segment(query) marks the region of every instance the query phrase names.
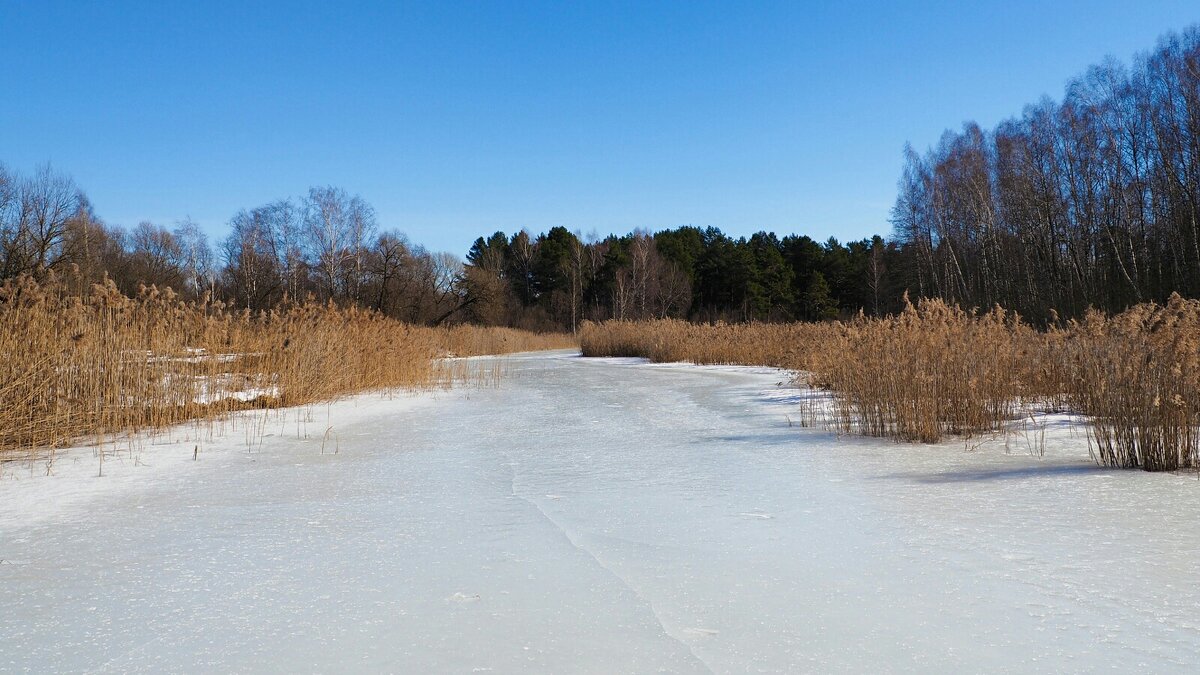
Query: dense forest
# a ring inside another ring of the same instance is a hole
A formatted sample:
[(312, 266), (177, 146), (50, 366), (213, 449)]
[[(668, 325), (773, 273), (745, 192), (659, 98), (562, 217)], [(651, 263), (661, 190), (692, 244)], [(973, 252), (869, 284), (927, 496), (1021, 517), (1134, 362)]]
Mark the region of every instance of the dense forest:
[(580, 320), (682, 318), (703, 321), (762, 321), (821, 320), (852, 312), (885, 313), (898, 308), (904, 288), (898, 281), (906, 265), (900, 250), (879, 237), (843, 245), (833, 238), (821, 244), (808, 237), (760, 232), (748, 238), (733, 238), (716, 229), (687, 226), (655, 233), (638, 232), (587, 243), (561, 226), (532, 241), (524, 231), (507, 238), (502, 232), (477, 240), (470, 251), (463, 285), (468, 312), (476, 321), (526, 324), (546, 321), (573, 328)]
[(968, 307), (1005, 306), (1035, 321), (1078, 316), (1090, 306), (1115, 311), (1137, 302), (1164, 299), (1172, 292), (1200, 296), (1200, 28), (1166, 36), (1128, 67), (1110, 59), (1071, 82), (1061, 103), (1045, 99), (988, 131), (969, 121), (922, 155), (907, 147), (890, 236), (846, 242), (764, 232), (736, 239), (713, 227), (687, 227), (586, 239), (562, 226), (541, 234), (499, 232), (477, 240), (465, 257), (429, 252), (392, 230), (382, 230), (369, 203), (338, 188), (322, 187), (234, 214), (226, 237), (212, 247), (197, 224), (185, 220), (171, 228), (144, 222), (129, 230), (104, 224), (74, 180), (45, 166), (24, 177), (0, 166), (0, 278), (55, 275), (87, 284), (108, 278), (130, 296), (144, 286), (169, 287), (188, 298), (208, 298), (256, 311), (303, 298), (367, 307), (392, 317), (423, 324), (468, 321), (535, 329), (575, 329), (582, 320), (678, 317), (701, 321), (821, 320), (858, 313), (883, 315), (902, 308), (905, 297), (937, 297)]

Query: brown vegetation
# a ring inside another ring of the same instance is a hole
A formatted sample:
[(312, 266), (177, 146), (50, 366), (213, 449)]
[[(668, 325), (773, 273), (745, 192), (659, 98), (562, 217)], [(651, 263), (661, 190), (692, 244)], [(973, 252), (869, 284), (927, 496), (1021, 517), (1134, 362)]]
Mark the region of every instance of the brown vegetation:
[(939, 300), (927, 300), (895, 317), (880, 319), (861, 318), (845, 323), (833, 324), (810, 362), (816, 383), (833, 391), (837, 401), (837, 424), (841, 430), (918, 442), (934, 442), (946, 435), (963, 435), (996, 430), (1002, 422), (1014, 417), (1016, 406), (1026, 393), (1021, 374), (1036, 342), (1034, 332), (1013, 315), (998, 308), (980, 316), (949, 306)]
[(893, 317), (818, 324), (691, 325), (676, 321), (586, 323), (580, 336), (584, 356), (642, 356), (653, 360), (776, 366), (800, 372), (807, 383), (830, 390), (836, 405), (827, 423), (842, 431), (889, 437), (904, 441), (933, 442), (946, 436), (995, 431), (1038, 408), (1065, 406), (1087, 417), (1096, 461), (1106, 466), (1168, 471), (1200, 465), (1200, 303), (1173, 296), (1166, 306), (1142, 304), (1112, 318), (1094, 311), (1084, 320), (1038, 332), (1014, 314), (998, 308), (986, 313), (968, 312), (936, 300), (924, 300)]
[(220, 303), (183, 301), (170, 290), (144, 289), (136, 299), (127, 298), (111, 282), (83, 290), (63, 281), (40, 284), (24, 277), (0, 286), (0, 456), (18, 451), (60, 446), (82, 438), (103, 438), (114, 433), (156, 428), (194, 419), (215, 419), (232, 410), (300, 405), (365, 390), (435, 386), (465, 371), (438, 359), (447, 355), (470, 356), (574, 345), (567, 335), (542, 336), (509, 329), (492, 329), (463, 326), (431, 328), (408, 325), (366, 310), (311, 303), (288, 306), (262, 313), (232, 310)]
[(428, 329), (434, 333), (436, 342), (441, 350), (439, 355), (444, 356), (466, 357), (561, 349), (574, 349), (578, 347), (578, 342), (575, 337), (564, 333), (539, 333), (503, 327), (483, 327), (467, 324)]
[(1090, 417), (1096, 460), (1105, 466), (1159, 470), (1176, 470), (1200, 465), (1198, 426), (1200, 419), (1200, 302), (1173, 295), (1165, 306), (1142, 304), (1110, 319), (1096, 312), (1072, 327), (1062, 349), (1073, 379), (1069, 394), (1073, 407)]
[(816, 336), (829, 331), (821, 324), (796, 323), (786, 324), (751, 323), (747, 324), (697, 324), (675, 319), (631, 321), (616, 320), (599, 323), (585, 322), (579, 335), (583, 356), (613, 356), (642, 357), (657, 362), (687, 361), (699, 364), (762, 365), (794, 370), (807, 369)]

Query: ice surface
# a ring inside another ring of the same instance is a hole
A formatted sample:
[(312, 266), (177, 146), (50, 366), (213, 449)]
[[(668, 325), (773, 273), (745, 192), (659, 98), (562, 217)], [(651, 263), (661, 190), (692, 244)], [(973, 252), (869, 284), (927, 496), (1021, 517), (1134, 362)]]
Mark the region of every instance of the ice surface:
[(1200, 483), (1193, 477), (1096, 469), (1087, 456), (1086, 441), (1060, 418), (1046, 418), (1046, 457), (1030, 456), (1021, 441), (912, 446), (791, 427), (802, 392), (777, 385), (787, 376), (772, 370), (646, 364), (635, 360), (585, 359), (561, 352), (512, 357), (502, 387), (393, 398), (365, 396), (268, 421), (250, 417), (211, 440), (189, 427), (107, 457), (102, 479), (90, 448), (60, 454), (53, 465), (9, 463), (0, 486), (0, 671), (782, 672), (1193, 671), (1200, 660)]

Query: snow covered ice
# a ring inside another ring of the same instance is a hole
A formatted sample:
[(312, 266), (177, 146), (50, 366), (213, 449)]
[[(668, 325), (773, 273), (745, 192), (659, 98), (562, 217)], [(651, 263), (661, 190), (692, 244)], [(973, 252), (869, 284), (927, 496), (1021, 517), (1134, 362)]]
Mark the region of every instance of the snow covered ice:
[(911, 446), (793, 427), (801, 391), (777, 386), (787, 375), (766, 369), (647, 364), (638, 360), (586, 359), (560, 352), (511, 357), (502, 386), (387, 398), (372, 394), (317, 408), (298, 439), (295, 415), (267, 423), (261, 445), (239, 429), (198, 445), (188, 428), (106, 461), (102, 479), (90, 448), (60, 454), (48, 477), (43, 463), (4, 465), (0, 491), (0, 671), (187, 672), (274, 671), (517, 672), (732, 672), (1193, 671), (1200, 662), (1200, 481), (1192, 477), (1103, 470), (1089, 462), (1084, 435), (1049, 417), (1044, 459), (1022, 451), (1020, 442)]

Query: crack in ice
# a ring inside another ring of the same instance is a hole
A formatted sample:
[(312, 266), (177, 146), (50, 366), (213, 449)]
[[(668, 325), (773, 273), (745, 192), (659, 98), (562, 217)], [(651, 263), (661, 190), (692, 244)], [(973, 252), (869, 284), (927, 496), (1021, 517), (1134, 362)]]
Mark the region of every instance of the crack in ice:
[(615, 579), (646, 607), (664, 635), (681, 646), (707, 672), (715, 675), (714, 669), (692, 649), (690, 645), (668, 628), (652, 602), (627, 580), (606, 564), (592, 551), (577, 541), (570, 531), (545, 511), (537, 501), (519, 493), (516, 488), (517, 478), (517, 462), (506, 454), (511, 472), (510, 482), (511, 496), (520, 499), (533, 507), (543, 518), (557, 529), (572, 547), (589, 557), (595, 564)]

